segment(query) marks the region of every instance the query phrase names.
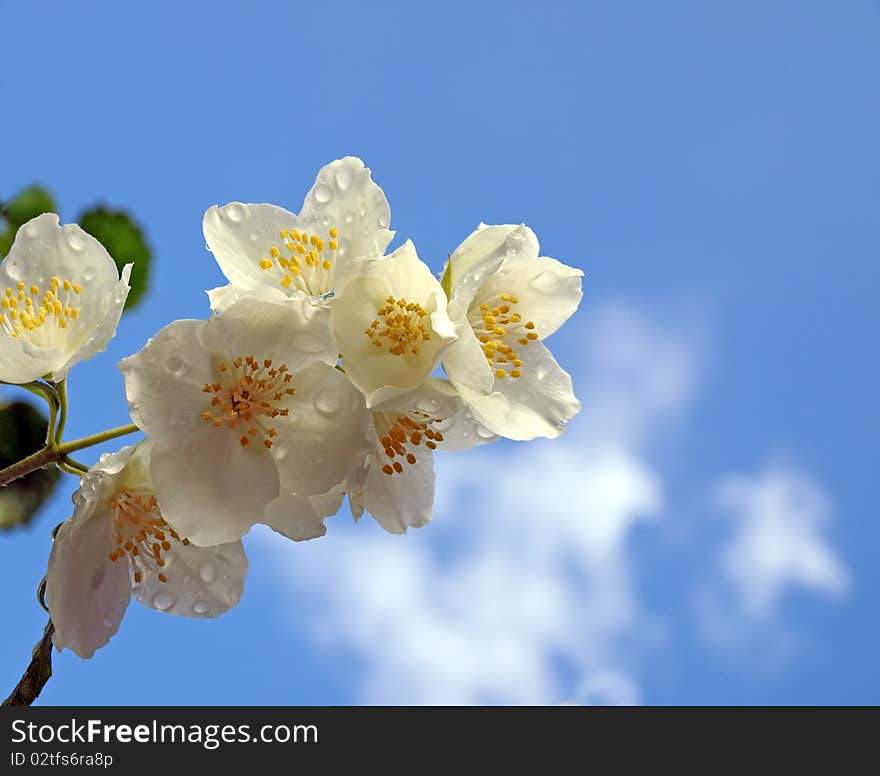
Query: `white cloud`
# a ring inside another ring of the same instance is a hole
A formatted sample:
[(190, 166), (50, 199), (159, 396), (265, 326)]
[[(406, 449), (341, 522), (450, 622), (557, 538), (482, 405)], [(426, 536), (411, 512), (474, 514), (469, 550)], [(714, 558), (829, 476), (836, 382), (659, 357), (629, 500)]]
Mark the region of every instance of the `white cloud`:
[(818, 484), (806, 474), (784, 464), (772, 464), (758, 475), (751, 477), (728, 477), (719, 485), (718, 505), (735, 523), (735, 529), (721, 556), (721, 572), (735, 594), (741, 613), (752, 619), (767, 619), (776, 615), (787, 590), (799, 587), (832, 597), (838, 597), (848, 590), (850, 575), (831, 547), (826, 532), (831, 512), (830, 501)]
[(276, 542), (271, 545), (290, 581), (296, 608), (310, 607), (302, 622), (331, 651), (350, 651), (361, 661), (359, 700), (380, 703), (637, 703), (641, 695), (634, 674), (640, 650), (657, 637), (657, 624), (640, 607), (630, 553), (631, 535), (638, 521), (659, 517), (664, 504), (661, 478), (647, 456), (646, 446), (659, 427), (672, 423), (691, 398), (694, 379), (694, 352), (690, 341), (658, 328), (625, 306), (606, 306), (595, 313), (578, 315), (557, 337), (577, 344), (581, 367), (572, 371), (585, 409), (561, 438), (521, 444), (501, 443), (461, 454), (437, 456), (438, 488), (434, 524), (401, 538), (385, 535), (365, 520), (353, 527), (341, 516), (334, 519), (329, 536), (304, 548)]
[(732, 529), (722, 543), (715, 561), (717, 565), (714, 578), (697, 590), (696, 604), (701, 636), (747, 674), (778, 674), (801, 648), (801, 636), (786, 616), (785, 604), (791, 593), (798, 590), (834, 599), (843, 597), (851, 586), (849, 571), (834, 551), (828, 532), (832, 511), (830, 499), (812, 477), (788, 463), (775, 461), (753, 476), (727, 476), (720, 481), (715, 492), (716, 507), (732, 524)]

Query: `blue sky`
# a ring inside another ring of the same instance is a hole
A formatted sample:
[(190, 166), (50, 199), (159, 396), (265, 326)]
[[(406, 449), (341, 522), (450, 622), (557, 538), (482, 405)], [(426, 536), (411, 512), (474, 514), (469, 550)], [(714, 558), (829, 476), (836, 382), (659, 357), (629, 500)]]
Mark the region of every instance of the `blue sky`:
[[(877, 703), (876, 461), (877, 287), (880, 244), (880, 107), (875, 94), (880, 62), (880, 5), (867, 0), (744, 2), (412, 3), (192, 2), (135, 7), (111, 2), (26, 4), (0, 1), (5, 66), (0, 74), (0, 199), (37, 180), (55, 192), (64, 222), (97, 200), (127, 207), (145, 224), (156, 255), (150, 296), (122, 324), (107, 353), (74, 370), (69, 438), (127, 421), (117, 362), (172, 319), (208, 315), (204, 290), (224, 282), (200, 232), (204, 209), (228, 201), (271, 202), (297, 210), (320, 165), (347, 154), (362, 156), (389, 199), (397, 242), (410, 237), (433, 270), (478, 223), (529, 223), (545, 253), (586, 271), (584, 302), (549, 345), (569, 371), (585, 408), (559, 441), (498, 445), (440, 459), (434, 523), (401, 539), (340, 512), (321, 541), (295, 545), (260, 530), (245, 540), (252, 567), (242, 605), (217, 621), (192, 623), (132, 605), (119, 634), (89, 662), (62, 653), (42, 700), (55, 704), (340, 704), (367, 702)], [(0, 684), (13, 686), (44, 619), (32, 595), (45, 567), (49, 529), (70, 511), (68, 482), (31, 529), (2, 536)], [(501, 504), (474, 498), (473, 472), (490, 465), (504, 471), (513, 495)]]

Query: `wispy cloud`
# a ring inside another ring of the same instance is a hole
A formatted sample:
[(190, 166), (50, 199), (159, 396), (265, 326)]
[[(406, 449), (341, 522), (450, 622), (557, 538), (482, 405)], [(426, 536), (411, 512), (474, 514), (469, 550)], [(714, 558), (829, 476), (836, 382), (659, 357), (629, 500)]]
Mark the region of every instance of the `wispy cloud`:
[(643, 611), (637, 595), (629, 544), (635, 524), (662, 514), (664, 486), (647, 450), (653, 430), (674, 422), (692, 396), (695, 373), (693, 346), (687, 339), (658, 328), (630, 308), (614, 304), (569, 324), (569, 341), (578, 343), (583, 362), (574, 377), (586, 409), (559, 440), (514, 445), (501, 443), (459, 455), (438, 456), (438, 488), (434, 524), (404, 537), (387, 536), (365, 522), (355, 527), (337, 517), (328, 536), (301, 553), (288, 545), (275, 544), (299, 606), (310, 604), (309, 628), (324, 646), (353, 653), (363, 664), (360, 701), (390, 703), (635, 703), (641, 699), (635, 671), (640, 651), (656, 637), (660, 623)]
[(716, 488), (716, 506), (733, 525), (718, 555), (718, 578), (714, 584), (704, 589), (699, 603), (704, 635), (733, 654), (748, 652), (752, 669), (780, 665), (797, 647), (797, 634), (784, 620), (784, 606), (787, 596), (798, 590), (836, 599), (846, 594), (851, 585), (850, 573), (833, 548), (829, 530), (832, 514), (831, 500), (814, 478), (788, 462), (774, 461), (755, 474), (724, 477)]

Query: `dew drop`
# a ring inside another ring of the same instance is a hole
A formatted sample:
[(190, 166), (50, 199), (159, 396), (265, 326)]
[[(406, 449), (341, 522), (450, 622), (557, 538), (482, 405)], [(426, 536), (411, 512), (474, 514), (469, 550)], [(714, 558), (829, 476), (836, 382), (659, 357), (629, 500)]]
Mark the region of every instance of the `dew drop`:
[(67, 234), (67, 242), (70, 249), (76, 252), (80, 252), (84, 250), (85, 246), (85, 241), (79, 232), (72, 231)]
[(175, 595), (167, 590), (163, 589), (156, 593), (153, 599), (152, 604), (154, 608), (160, 611), (166, 611), (172, 607), (173, 607), (177, 600)]
[(380, 212), (377, 221), (379, 229), (384, 229), (389, 227), (390, 221), (388, 214), (385, 212)]
[(352, 180), (351, 172), (346, 165), (340, 165), (334, 172), (334, 179), (336, 186), (339, 190), (344, 192), (350, 187)]
[(345, 216), (345, 222), (348, 224), (352, 224), (355, 219), (355, 213), (352, 211), (348, 211)]
[(281, 460), (285, 459), (288, 454), (289, 450), (287, 445), (283, 443), (277, 443), (272, 447), (272, 452), (276, 460)]
[(418, 409), (429, 413), (434, 411), (439, 407), (437, 400), (430, 398), (423, 398), (418, 400), (416, 406)]
[(529, 281), (529, 286), (534, 289), (542, 293), (551, 294), (558, 291), (560, 284), (560, 280), (554, 273), (547, 271), (543, 271)]
[(259, 240), (260, 234), (258, 231), (251, 231), (249, 234), (249, 239), (253, 242), (255, 242)]
[(326, 388), (319, 392), (314, 402), (316, 409), (321, 413), (327, 415), (332, 415), (338, 412), (344, 400), (338, 391)]
[(95, 277), (95, 269), (90, 267), (85, 270), (82, 276), (83, 281), (86, 283), (91, 282)]
[(230, 203), (222, 211), (228, 220), (234, 223), (239, 223), (244, 219), (245, 215), (244, 207), (239, 203)]
[(181, 377), (185, 371), (185, 365), (183, 360), (178, 354), (170, 354), (166, 361), (166, 369), (175, 377)]
[(211, 584), (216, 578), (217, 571), (215, 565), (210, 561), (206, 561), (201, 566), (199, 570), (199, 578), (206, 584)]
[(196, 601), (193, 606), (193, 610), (196, 615), (203, 615), (207, 614), (209, 610), (209, 605), (202, 601)]
[(476, 430), (479, 437), (483, 439), (492, 439), (495, 435), (490, 431), (481, 425), (477, 425)]
[(23, 231), (26, 237), (34, 239), (39, 235), (39, 230), (37, 226), (32, 223), (28, 223), (23, 227)]
[(314, 195), (315, 199), (318, 203), (325, 204), (331, 201), (333, 194), (331, 188), (324, 183), (318, 183), (314, 190)]

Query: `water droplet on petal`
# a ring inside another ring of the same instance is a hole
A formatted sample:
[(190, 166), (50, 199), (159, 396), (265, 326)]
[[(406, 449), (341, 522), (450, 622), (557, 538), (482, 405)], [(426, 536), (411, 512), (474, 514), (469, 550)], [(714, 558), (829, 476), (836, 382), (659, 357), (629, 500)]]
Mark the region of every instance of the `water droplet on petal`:
[(483, 439), (491, 439), (496, 435), (481, 425), (477, 425), (476, 430), (479, 437)]
[(328, 415), (333, 415), (339, 411), (343, 403), (343, 398), (339, 392), (333, 389), (325, 388), (319, 392), (314, 402), (316, 409), (323, 414)]
[(172, 607), (173, 607), (177, 600), (175, 595), (170, 591), (163, 589), (156, 593), (153, 599), (152, 604), (154, 608), (160, 611), (166, 611)]
[(377, 220), (378, 227), (381, 229), (385, 229), (389, 227), (390, 220), (387, 213), (381, 212)]
[(272, 449), (272, 453), (275, 459), (280, 461), (284, 459), (288, 455), (289, 449), (287, 445), (283, 443), (276, 443)]
[(331, 201), (333, 194), (331, 188), (324, 183), (318, 183), (314, 190), (314, 195), (315, 199), (318, 203), (325, 204)]
[(222, 210), (223, 215), (225, 215), (228, 220), (234, 223), (239, 223), (244, 219), (245, 215), (244, 207), (239, 203), (231, 203)]
[(83, 281), (87, 283), (92, 281), (95, 277), (95, 269), (90, 267), (85, 270), (82, 276)]
[(429, 398), (422, 398), (417, 401), (416, 405), (417, 409), (430, 413), (434, 411), (438, 408), (438, 403), (435, 399)]
[(166, 369), (175, 377), (181, 377), (185, 371), (185, 364), (182, 358), (176, 354), (170, 354), (166, 361)]
[(254, 242), (258, 241), (260, 237), (260, 233), (257, 231), (251, 231), (249, 235), (249, 239), (253, 242)]
[(334, 180), (337, 187), (340, 191), (346, 191), (351, 184), (352, 180), (351, 172), (346, 165), (340, 165), (334, 172)]
[(208, 604), (202, 601), (196, 601), (193, 606), (193, 610), (196, 615), (202, 616), (208, 613), (210, 606), (209, 608)]
[(345, 222), (348, 224), (352, 224), (355, 219), (355, 213), (352, 211), (348, 211), (345, 216)]
[(81, 252), (85, 247), (85, 242), (81, 234), (75, 231), (70, 231), (67, 235), (67, 242), (70, 249), (76, 252)]
[(32, 223), (27, 223), (23, 228), (24, 234), (29, 238), (33, 239), (37, 237), (39, 233), (39, 229), (36, 225)]
[(555, 293), (559, 290), (560, 284), (560, 279), (554, 273), (547, 271), (543, 271), (529, 281), (529, 286), (539, 292), (549, 294)]
[(211, 584), (216, 578), (217, 571), (215, 565), (210, 561), (205, 561), (201, 566), (199, 570), (199, 578), (206, 584)]

